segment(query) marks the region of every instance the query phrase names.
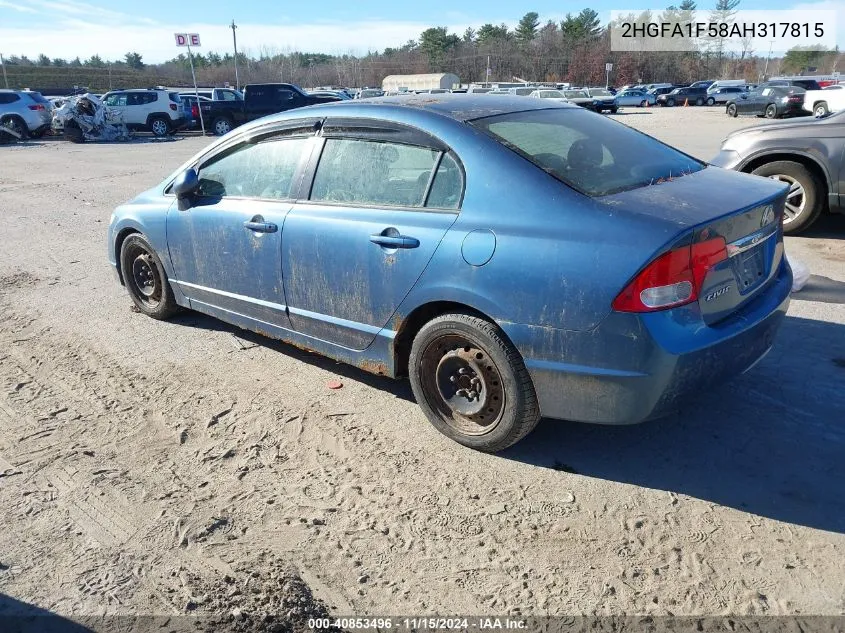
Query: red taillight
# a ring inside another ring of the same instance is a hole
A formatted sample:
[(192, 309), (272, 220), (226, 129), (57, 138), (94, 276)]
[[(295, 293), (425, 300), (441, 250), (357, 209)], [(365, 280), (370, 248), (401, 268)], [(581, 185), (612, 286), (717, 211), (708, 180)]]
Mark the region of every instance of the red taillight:
[(172, 111), (176, 111), (178, 108), (177, 104), (171, 103), (170, 102), (169, 106)]
[(617, 296), (612, 305), (614, 310), (625, 312), (650, 312), (683, 305), (697, 300), (700, 290), (708, 271), (714, 266), (728, 257), (724, 238), (719, 237), (675, 249), (660, 256), (643, 269), (625, 289)]
[(794, 103), (803, 102), (804, 97), (800, 95), (793, 95), (795, 96), (790, 96), (788, 97), (788, 101)]
[(27, 107), (31, 110), (36, 111), (41, 111), (45, 110), (45, 106), (41, 104), (37, 104), (35, 105), (30, 105)]
[(199, 117), (199, 109), (198, 105), (194, 104), (191, 107), (191, 111), (192, 117), (196, 118)]

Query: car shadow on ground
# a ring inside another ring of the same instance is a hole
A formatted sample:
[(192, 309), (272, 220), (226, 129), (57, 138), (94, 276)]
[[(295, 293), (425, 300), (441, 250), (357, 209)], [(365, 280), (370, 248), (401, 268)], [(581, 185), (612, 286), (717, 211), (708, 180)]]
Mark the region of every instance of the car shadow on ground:
[(198, 312), (187, 311), (175, 317), (171, 322), (186, 326), (227, 333), (232, 335), (233, 353), (260, 346), (283, 354), (295, 360), (301, 361), (341, 377), (363, 383), (371, 387), (390, 393), (396, 397), (409, 401), (414, 401), (410, 386), (407, 380), (399, 380), (370, 373), (351, 365), (333, 360), (319, 354), (306, 351), (284, 342), (242, 329)]
[(792, 299), (798, 301), (808, 301), (841, 304), (845, 304), (845, 282), (835, 280), (819, 275), (811, 275), (806, 284), (801, 291), (792, 294)]
[(93, 633), (93, 630), (52, 612), (28, 603), (22, 602), (0, 592), (0, 630), (4, 633)]
[(547, 468), (578, 473), (585, 476), (683, 494), (772, 519), (845, 534), (845, 366), (845, 325), (787, 316), (771, 354), (749, 372), (688, 402), (677, 415), (633, 426), (614, 427), (543, 420), (532, 435), (500, 455), (505, 458)]
[(641, 111), (618, 111), (615, 113), (610, 113), (610, 115), (615, 117), (619, 116), (638, 115), (649, 115), (653, 114), (647, 109), (644, 109)]
[(845, 214), (824, 213), (808, 229), (800, 233), (800, 238), (826, 239), (845, 239)]

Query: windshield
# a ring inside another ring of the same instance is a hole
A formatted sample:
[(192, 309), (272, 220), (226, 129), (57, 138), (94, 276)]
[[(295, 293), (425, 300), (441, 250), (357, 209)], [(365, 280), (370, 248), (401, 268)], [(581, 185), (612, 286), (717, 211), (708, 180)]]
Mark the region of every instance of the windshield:
[(540, 98), (564, 98), (564, 94), (557, 90), (544, 90), (539, 92)]
[(564, 93), (566, 97), (571, 99), (576, 98), (584, 98), (589, 96), (585, 92), (577, 90), (571, 90)]
[(608, 90), (602, 89), (593, 89), (590, 91), (592, 96), (612, 96), (612, 95)]
[(641, 187), (686, 175), (700, 170), (705, 166), (701, 162), (623, 124), (577, 109), (556, 109), (512, 113), (477, 119), (470, 123), (556, 178), (580, 192), (596, 197)]

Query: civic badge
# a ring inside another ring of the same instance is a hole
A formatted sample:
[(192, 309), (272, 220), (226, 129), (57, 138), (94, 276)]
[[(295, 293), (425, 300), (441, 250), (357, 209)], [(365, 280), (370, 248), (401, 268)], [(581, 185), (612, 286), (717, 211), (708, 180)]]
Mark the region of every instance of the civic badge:
[(761, 219), (760, 226), (763, 227), (773, 222), (775, 218), (775, 213), (772, 205), (767, 205), (763, 210)]

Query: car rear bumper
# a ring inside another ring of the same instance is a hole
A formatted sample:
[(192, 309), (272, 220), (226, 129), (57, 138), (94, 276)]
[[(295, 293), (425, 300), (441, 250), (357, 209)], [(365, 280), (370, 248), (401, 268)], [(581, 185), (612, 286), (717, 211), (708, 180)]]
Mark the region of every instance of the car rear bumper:
[(697, 306), (642, 315), (613, 313), (592, 332), (573, 332), (505, 323), (503, 328), (521, 352), (533, 381), (544, 417), (602, 424), (634, 424), (671, 413), (689, 396), (751, 369), (769, 350), (788, 308), (793, 275), (785, 261), (772, 283), (737, 314), (710, 327), (702, 327), (700, 319), (690, 319)]

